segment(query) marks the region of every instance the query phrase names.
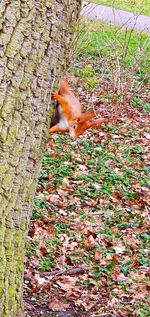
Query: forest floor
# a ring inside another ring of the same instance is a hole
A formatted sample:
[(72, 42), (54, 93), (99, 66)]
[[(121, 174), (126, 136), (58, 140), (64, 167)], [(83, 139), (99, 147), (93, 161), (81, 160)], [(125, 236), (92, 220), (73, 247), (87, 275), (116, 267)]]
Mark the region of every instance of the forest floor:
[[(27, 251), (25, 261), (24, 297), (26, 317), (57, 317), (149, 317), (149, 287), (148, 282), (150, 274), (148, 257), (149, 249), (148, 243), (149, 237), (149, 212), (150, 201), (149, 190), (150, 180), (148, 179), (150, 152), (149, 146), (150, 142), (149, 125), (150, 127), (148, 86), (146, 79), (143, 87), (123, 104), (118, 104), (114, 90), (114, 83), (111, 77), (114, 68), (110, 67), (110, 72), (101, 73), (98, 65), (100, 57), (95, 56), (93, 52), (93, 44), (83, 57), (82, 65), (80, 60), (73, 75), (69, 75), (68, 79), (82, 103), (83, 107), (89, 111), (95, 110), (97, 117), (104, 117), (109, 121), (101, 128), (97, 128), (87, 132), (78, 139), (73, 140), (67, 135), (54, 134), (50, 137), (44, 157), (39, 178), (27, 243)], [(144, 71), (139, 73), (139, 68), (136, 76), (144, 76)]]

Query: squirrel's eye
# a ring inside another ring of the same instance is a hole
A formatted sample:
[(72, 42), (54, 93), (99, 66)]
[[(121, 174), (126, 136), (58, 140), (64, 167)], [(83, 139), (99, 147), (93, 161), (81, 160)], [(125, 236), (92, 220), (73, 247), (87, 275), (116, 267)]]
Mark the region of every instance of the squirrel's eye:
[(73, 129), (76, 129), (76, 125), (73, 125)]

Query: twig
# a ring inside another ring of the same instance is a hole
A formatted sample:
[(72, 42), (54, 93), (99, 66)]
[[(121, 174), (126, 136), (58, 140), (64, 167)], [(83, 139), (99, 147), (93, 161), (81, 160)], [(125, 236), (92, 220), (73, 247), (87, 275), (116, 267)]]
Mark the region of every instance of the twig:
[(74, 275), (83, 274), (88, 271), (86, 270), (88, 269), (81, 267), (72, 267), (74, 268), (64, 270), (56, 271), (48, 272), (44, 272), (40, 274), (42, 278), (43, 277), (47, 277), (49, 276), (54, 277), (64, 275)]

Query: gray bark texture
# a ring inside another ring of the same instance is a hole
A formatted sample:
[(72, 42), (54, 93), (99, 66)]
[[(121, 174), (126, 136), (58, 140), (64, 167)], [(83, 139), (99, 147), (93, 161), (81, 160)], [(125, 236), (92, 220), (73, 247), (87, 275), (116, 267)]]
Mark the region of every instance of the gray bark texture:
[(0, 317), (19, 317), (23, 316), (22, 307), (22, 298), (23, 264), (25, 249), (25, 240), (30, 217), (39, 170), (45, 147), (50, 120), (52, 112), (50, 104), (50, 96), (54, 84), (60, 76), (66, 62), (66, 52), (71, 39), (72, 27), (78, 16), (81, 4), (79, 0), (2, 0), (0, 3)]

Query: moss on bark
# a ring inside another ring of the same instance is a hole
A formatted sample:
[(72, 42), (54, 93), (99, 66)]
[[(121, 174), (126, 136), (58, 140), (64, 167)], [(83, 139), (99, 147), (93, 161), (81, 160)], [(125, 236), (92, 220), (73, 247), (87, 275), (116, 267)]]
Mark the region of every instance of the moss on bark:
[(49, 123), (52, 110), (49, 110), (50, 104), (50, 94), (53, 88), (54, 78), (57, 81), (64, 66), (66, 57), (66, 50), (70, 40), (72, 23), (76, 22), (80, 6), (80, 0), (63, 1), (45, 0), (8, 1), (2, 0), (0, 4), (0, 28), (1, 32), (0, 37), (0, 182), (1, 186), (0, 191), (0, 317), (20, 317), (23, 315), (22, 308), (22, 288), (24, 251), (25, 239), (39, 170), (44, 150)]

